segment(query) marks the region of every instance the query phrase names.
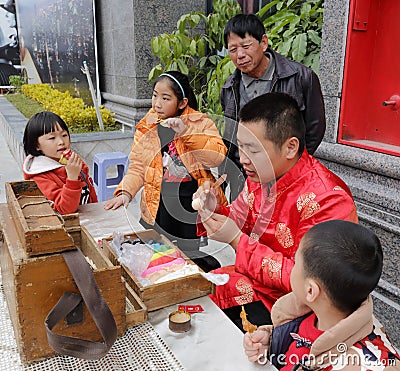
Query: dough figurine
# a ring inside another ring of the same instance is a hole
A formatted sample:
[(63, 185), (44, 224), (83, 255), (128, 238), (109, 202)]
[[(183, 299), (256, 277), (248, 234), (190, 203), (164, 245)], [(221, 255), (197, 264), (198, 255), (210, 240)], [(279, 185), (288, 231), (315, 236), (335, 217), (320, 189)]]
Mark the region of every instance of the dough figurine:
[[(204, 206), (204, 201), (199, 198), (194, 198), (192, 201), (192, 208), (197, 211), (202, 210)], [(223, 174), (215, 183), (213, 183), (211, 187), (215, 189), (218, 187), (226, 180), (227, 174)]]
[(65, 150), (64, 150), (59, 160), (59, 164), (60, 163), (65, 165), (70, 157), (71, 157), (72, 153), (72, 151), (71, 149), (67, 149)]
[(240, 314), (240, 318), (242, 319), (242, 323), (243, 329), (247, 332), (251, 333), (257, 330), (257, 326), (251, 323), (247, 320), (247, 315), (243, 306), (242, 305), (242, 310)]

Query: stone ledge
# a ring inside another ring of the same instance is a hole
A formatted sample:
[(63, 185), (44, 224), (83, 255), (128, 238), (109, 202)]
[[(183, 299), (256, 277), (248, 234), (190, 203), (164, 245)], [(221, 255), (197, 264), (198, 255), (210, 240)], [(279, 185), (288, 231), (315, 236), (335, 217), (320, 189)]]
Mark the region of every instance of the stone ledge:
[[(92, 173), (93, 162), (93, 158), (96, 153), (107, 152), (120, 151), (129, 155), (133, 140), (133, 136), (132, 132), (114, 131), (108, 132), (96, 132), (80, 134), (71, 134), (71, 148), (79, 154), (89, 167)], [(28, 120), (4, 97), (0, 97), (0, 129), (4, 136), (9, 146), (11, 152), (17, 162), (21, 168), (25, 156), (23, 149), (23, 135), (24, 129)]]

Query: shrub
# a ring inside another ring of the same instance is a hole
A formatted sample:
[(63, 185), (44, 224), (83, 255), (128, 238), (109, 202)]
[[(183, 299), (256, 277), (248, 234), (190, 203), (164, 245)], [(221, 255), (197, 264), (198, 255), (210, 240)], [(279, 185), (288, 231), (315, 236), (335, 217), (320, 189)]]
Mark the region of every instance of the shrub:
[[(45, 110), (53, 112), (60, 116), (66, 123), (72, 133), (91, 132), (100, 130), (97, 118), (95, 107), (85, 105), (84, 101), (80, 98), (73, 98), (68, 91), (62, 92), (55, 89), (51, 88), (49, 84), (24, 84), (20, 90), (26, 96), (36, 101), (42, 105)], [(106, 108), (100, 106), (100, 110), (105, 130), (116, 130), (118, 126), (113, 118), (113, 114)]]
[(26, 82), (23, 76), (17, 75), (12, 75), (10, 76), (9, 77), (9, 84), (13, 86), (18, 90), (20, 90), (23, 84), (27, 83)]

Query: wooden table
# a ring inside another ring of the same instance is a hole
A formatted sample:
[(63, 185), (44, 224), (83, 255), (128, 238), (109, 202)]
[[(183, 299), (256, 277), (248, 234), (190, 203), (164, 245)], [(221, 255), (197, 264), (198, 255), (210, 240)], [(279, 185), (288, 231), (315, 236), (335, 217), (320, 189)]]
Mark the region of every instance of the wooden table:
[[(207, 295), (181, 304), (200, 304), (205, 312), (193, 314), (191, 320), (191, 329), (185, 333), (173, 333), (168, 326), (169, 313), (177, 310), (177, 304), (149, 313), (149, 321), (174, 354), (187, 370), (205, 370), (209, 371), (234, 370), (255, 370), (262, 369), (268, 371), (272, 371), (275, 367), (250, 363), (244, 353), (242, 344), (243, 334), (211, 300)], [(101, 232), (110, 235), (115, 229), (124, 233), (132, 232), (132, 226), (135, 231), (143, 229), (138, 222), (138, 205), (132, 204), (125, 211), (122, 207), (112, 212), (102, 210), (102, 204), (93, 204), (80, 207), (80, 219), (95, 239), (101, 239)]]

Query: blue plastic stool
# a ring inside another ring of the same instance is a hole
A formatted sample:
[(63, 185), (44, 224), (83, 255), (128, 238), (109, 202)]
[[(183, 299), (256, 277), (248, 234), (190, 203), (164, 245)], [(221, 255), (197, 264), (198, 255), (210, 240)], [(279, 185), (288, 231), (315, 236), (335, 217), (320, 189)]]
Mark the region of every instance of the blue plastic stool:
[[(121, 152), (108, 152), (104, 153), (98, 153), (94, 155), (93, 162), (93, 178), (94, 184), (99, 202), (105, 201), (112, 198), (114, 192), (117, 186), (121, 181), (127, 170), (129, 162), (127, 155)], [(117, 176), (113, 178), (107, 178), (107, 168), (111, 166), (117, 166)]]

